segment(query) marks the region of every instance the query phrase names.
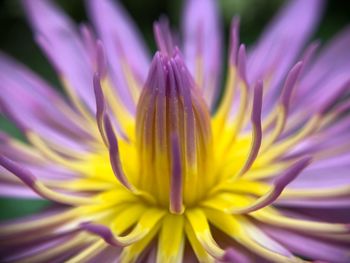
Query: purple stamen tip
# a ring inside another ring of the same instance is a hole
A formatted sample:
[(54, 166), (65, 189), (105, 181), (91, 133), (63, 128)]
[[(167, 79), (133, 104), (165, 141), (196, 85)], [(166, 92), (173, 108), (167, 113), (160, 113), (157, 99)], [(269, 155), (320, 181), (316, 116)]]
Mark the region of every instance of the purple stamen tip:
[(0, 155), (0, 165), (15, 175), (22, 181), (27, 185), (32, 188), (34, 187), (36, 179), (35, 176), (32, 175), (31, 172), (20, 166), (11, 160), (5, 157)]
[(93, 84), (95, 97), (96, 105), (96, 115), (99, 116), (104, 111), (105, 107), (104, 95), (103, 94), (100, 82), (100, 75), (97, 73), (95, 73), (93, 79)]
[(99, 131), (103, 140), (106, 146), (107, 145), (108, 145), (103, 129), (103, 118), (105, 111), (106, 107), (103, 93), (100, 82), (100, 77), (98, 73), (95, 73), (93, 80), (93, 84), (95, 97), (96, 107), (96, 119)]
[(119, 245), (114, 242), (114, 238), (113, 234), (110, 229), (102, 225), (92, 224), (88, 222), (85, 222), (80, 224), (80, 228), (91, 233), (99, 236), (104, 239), (107, 243), (113, 246), (117, 246)]
[(262, 108), (263, 88), (263, 84), (262, 80), (259, 80), (256, 85), (254, 91), (253, 106), (251, 118), (251, 122), (253, 127), (254, 134), (253, 132), (253, 144), (250, 153), (246, 162), (240, 173), (241, 175), (248, 171), (258, 155), (261, 146), (262, 138), (261, 115)]
[(229, 61), (231, 65), (236, 65), (237, 63), (237, 56), (239, 41), (239, 32), (240, 18), (239, 16), (235, 16), (232, 20), (231, 25), (231, 37), (230, 52)]
[(238, 53), (238, 70), (240, 78), (247, 84), (248, 84), (246, 72), (246, 49), (244, 44), (241, 44)]
[(307, 166), (311, 163), (312, 159), (311, 157), (305, 157), (294, 164), (285, 174), (281, 176), (276, 178), (273, 183), (274, 184), (276, 189), (283, 189), (299, 175)]
[(114, 173), (119, 182), (127, 188), (132, 190), (132, 187), (125, 175), (122, 166), (120, 159), (119, 152), (118, 140), (114, 133), (112, 124), (107, 114), (105, 113), (103, 117), (104, 128), (105, 130), (108, 144), (110, 161)]
[(259, 80), (256, 85), (255, 87), (254, 94), (253, 103), (252, 118), (252, 122), (257, 126), (260, 124), (261, 118), (262, 103), (263, 95), (263, 81), (261, 80)]
[(104, 77), (106, 75), (107, 69), (107, 65), (104, 48), (103, 44), (101, 40), (97, 40), (96, 47), (96, 53), (97, 67), (97, 71), (100, 77)]
[(293, 89), (296, 85), (296, 83), (300, 75), (302, 67), (303, 67), (304, 63), (301, 61), (297, 63), (293, 67), (288, 74), (283, 88), (283, 92), (281, 98), (282, 104), (285, 109), (288, 110), (290, 101), (292, 94)]

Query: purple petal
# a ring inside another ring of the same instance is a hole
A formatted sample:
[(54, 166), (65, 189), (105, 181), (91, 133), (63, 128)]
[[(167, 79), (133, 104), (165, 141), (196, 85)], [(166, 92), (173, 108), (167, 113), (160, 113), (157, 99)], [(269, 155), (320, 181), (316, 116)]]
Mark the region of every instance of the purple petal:
[[(303, 213), (309, 216), (309, 221), (311, 217), (313, 220), (324, 221), (322, 222), (332, 223), (349, 224), (350, 220), (350, 213), (348, 213), (348, 205), (347, 205), (343, 207), (335, 207), (331, 206), (327, 207), (323, 206), (316, 207), (318, 206), (308, 207), (303, 208), (301, 207), (292, 207), (291, 209), (296, 212), (297, 211), (301, 213)], [(347, 200), (347, 201), (349, 205), (350, 200)], [(315, 201), (314, 204), (316, 203)]]
[(120, 97), (122, 97), (126, 107), (131, 111), (135, 110), (129, 91), (128, 85), (126, 81), (126, 77), (123, 72), (122, 63), (126, 63), (130, 67), (134, 78), (141, 86), (146, 78), (149, 62), (148, 53), (140, 36), (135, 26), (123, 8), (115, 1), (113, 2), (109, 0), (88, 0), (88, 10), (99, 35), (104, 43), (113, 81)]
[(311, 0), (309, 1), (299, 0), (289, 1), (278, 14), (262, 35), (258, 43), (249, 55), (248, 64), (250, 75), (248, 76), (250, 81), (254, 83), (257, 79), (270, 80), (271, 90), (269, 93), (272, 97), (267, 98), (266, 104), (270, 105), (271, 101), (278, 90), (278, 85), (285, 76), (287, 72), (295, 61), (301, 50), (317, 25), (322, 10), (323, 4), (323, 0)]
[(350, 198), (348, 197), (339, 197), (337, 198), (319, 198), (313, 199), (309, 198), (297, 199), (283, 199), (277, 200), (276, 205), (278, 205), (282, 207), (287, 207), (297, 209), (297, 208), (318, 209), (327, 209), (331, 208), (336, 209), (340, 209), (340, 208), (345, 210), (350, 209)]
[(89, 108), (94, 113), (94, 106), (92, 82), (93, 70), (91, 62), (87, 51), (83, 43), (73, 22), (59, 9), (54, 5), (52, 1), (36, 0), (38, 1), (22, 1), (30, 23), (32, 27), (36, 38), (43, 50), (59, 72), (61, 77), (68, 82), (69, 88), (73, 89)]
[(218, 9), (214, 0), (188, 0), (185, 5), (183, 17), (182, 31), (184, 35), (184, 50), (186, 63), (190, 70), (193, 76), (195, 76), (198, 69), (198, 59), (201, 59), (201, 65), (202, 69), (201, 76), (202, 80), (195, 78), (198, 85), (203, 89), (207, 104), (213, 107), (219, 91), (219, 81), (221, 65), (221, 55), (222, 37), (220, 29), (218, 14)]
[[(52, 238), (45, 241), (35, 241), (22, 249), (13, 248), (7, 249), (4, 254), (6, 261), (4, 262), (16, 262), (21, 261), (32, 262), (36, 262), (38, 261), (33, 259), (40, 254), (43, 256), (41, 262), (64, 262), (75, 254), (88, 243), (83, 241), (78, 243), (73, 244), (60, 251), (58, 248), (63, 247), (64, 248), (66, 243), (68, 243), (76, 237), (77, 237), (77, 233), (73, 232), (65, 235), (58, 235)], [(50, 250), (53, 251), (49, 256), (44, 254), (51, 251)]]
[(349, 172), (350, 166), (350, 154), (341, 155), (314, 163), (301, 173), (289, 186), (291, 188), (305, 188), (316, 189), (336, 187), (350, 185), (350, 176)]
[(30, 170), (23, 166), (5, 157), (0, 155), (0, 165), (13, 174), (31, 189), (36, 193), (46, 199), (59, 203), (70, 205), (78, 205), (90, 203), (92, 201), (88, 198), (69, 193), (70, 194), (56, 192), (48, 188), (43, 184), (32, 174)]
[[(40, 155), (35, 148), (33, 148), (30, 146), (22, 145), (23, 148), (16, 146), (21, 143), (13, 140), (0, 140), (0, 155), (12, 160), (17, 163), (21, 163), (21, 166), (28, 170), (32, 173), (36, 175), (40, 180), (72, 180), (79, 177), (72, 171), (64, 167), (60, 166), (45, 158)], [(13, 182), (13, 175), (5, 170), (0, 169), (0, 178), (8, 182), (10, 181)]]
[(247, 258), (244, 254), (239, 252), (239, 251), (232, 247), (231, 247), (226, 250), (225, 249), (225, 253), (223, 259), (224, 262), (235, 263), (247, 263), (251, 262), (249, 258)]
[(122, 250), (118, 248), (110, 246), (107, 246), (105, 249), (91, 259), (90, 258), (89, 263), (93, 263), (110, 262), (114, 262), (115, 260), (115, 259), (119, 258), (120, 254)]
[(43, 199), (43, 198), (34, 192), (24, 184), (21, 185), (17, 184), (11, 184), (5, 183), (0, 181), (0, 196), (3, 197), (17, 198), (26, 199)]
[(283, 230), (279, 228), (272, 228), (267, 226), (263, 228), (268, 234), (295, 253), (302, 256), (315, 260), (323, 260), (331, 262), (344, 263), (349, 262), (350, 258), (348, 247), (335, 244), (331, 241), (323, 241), (323, 240), (306, 236), (293, 231)]
[[(308, 70), (308, 72), (302, 80), (296, 94), (296, 103), (295, 105), (296, 109), (307, 107), (311, 114), (318, 111), (327, 103), (328, 98), (341, 91), (342, 87), (349, 79), (348, 71), (350, 67), (350, 55), (348, 51), (348, 48), (350, 44), (350, 26), (337, 35), (334, 39), (321, 50), (318, 58), (314, 62)], [(327, 97), (323, 95), (327, 93)]]
[(36, 178), (29, 172), (23, 169), (17, 164), (10, 160), (2, 156), (0, 156), (0, 165), (7, 169), (9, 171), (14, 174), (27, 185), (31, 188), (33, 189), (35, 184)]
[(97, 59), (96, 57), (97, 65), (97, 73), (98, 73), (100, 77), (105, 77), (105, 76), (107, 72), (107, 64), (106, 57), (103, 44), (102, 45), (102, 41), (98, 40), (96, 44), (96, 53)]
[(86, 131), (85, 124), (82, 118), (75, 113), (59, 94), (54, 91), (54, 89), (30, 71), (3, 54), (0, 54), (0, 87), (2, 91), (0, 95), (0, 104), (1, 112), (13, 121), (24, 132), (28, 130), (34, 131), (54, 143), (64, 145), (71, 149), (84, 149), (82, 141), (92, 138), (88, 131)]

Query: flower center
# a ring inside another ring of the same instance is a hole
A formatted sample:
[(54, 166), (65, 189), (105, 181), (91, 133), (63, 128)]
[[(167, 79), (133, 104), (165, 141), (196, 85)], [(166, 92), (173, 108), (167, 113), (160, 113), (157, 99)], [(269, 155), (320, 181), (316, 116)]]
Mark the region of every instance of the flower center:
[(135, 185), (140, 189), (152, 194), (160, 206), (167, 206), (172, 213), (182, 213), (186, 207), (194, 205), (205, 196), (214, 183), (213, 170), (213, 161), (212, 138), (209, 112), (206, 105), (197, 89), (178, 52), (171, 56), (160, 53), (156, 54), (152, 63), (147, 81), (140, 97), (137, 110), (136, 125), (136, 142), (139, 161), (139, 177)]

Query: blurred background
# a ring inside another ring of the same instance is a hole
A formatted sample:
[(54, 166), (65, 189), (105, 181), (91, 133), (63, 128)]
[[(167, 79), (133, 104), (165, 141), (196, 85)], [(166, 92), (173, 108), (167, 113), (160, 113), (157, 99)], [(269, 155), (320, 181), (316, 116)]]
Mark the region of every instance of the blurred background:
[[(11, 55), (28, 66), (54, 85), (57, 89), (61, 88), (52, 68), (33, 41), (32, 34), (26, 22), (19, 0), (0, 0), (0, 50)], [(243, 43), (250, 44), (256, 40), (264, 27), (278, 9), (285, 1), (283, 0), (217, 0), (223, 17), (222, 21), (226, 38), (227, 40), (230, 22), (233, 15), (239, 14), (241, 18), (241, 39)], [(131, 16), (135, 20), (152, 52), (155, 51), (155, 45), (153, 40), (152, 25), (153, 21), (159, 18), (162, 14), (166, 14), (170, 19), (172, 27), (178, 28), (182, 6), (182, 0), (149, 0), (145, 1), (133, 0), (120, 0)], [(323, 43), (338, 31), (350, 24), (350, 1), (329, 1), (320, 25), (312, 39), (320, 39)], [(51, 204), (45, 201), (26, 200), (2, 198), (0, 196), (0, 220), (6, 220), (33, 213), (46, 207)], [(83, 1), (61, 0), (55, 1), (78, 23), (87, 21)], [(5, 131), (20, 139), (23, 139), (17, 129), (0, 115), (0, 129)]]

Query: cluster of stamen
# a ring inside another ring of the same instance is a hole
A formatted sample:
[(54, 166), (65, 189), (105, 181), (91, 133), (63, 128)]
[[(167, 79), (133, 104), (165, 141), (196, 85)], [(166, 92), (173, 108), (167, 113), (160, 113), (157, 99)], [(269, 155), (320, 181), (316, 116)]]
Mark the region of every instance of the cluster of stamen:
[(206, 177), (212, 152), (210, 117), (209, 112), (187, 69), (182, 60), (179, 52), (175, 50), (173, 55), (158, 52), (155, 56), (151, 66), (149, 75), (139, 100), (136, 121), (136, 141), (140, 166), (138, 182), (136, 182), (137, 187), (144, 191), (152, 193), (159, 204), (163, 206), (169, 206), (170, 211), (174, 213), (183, 213), (185, 206), (192, 205), (205, 195), (209, 183)]

